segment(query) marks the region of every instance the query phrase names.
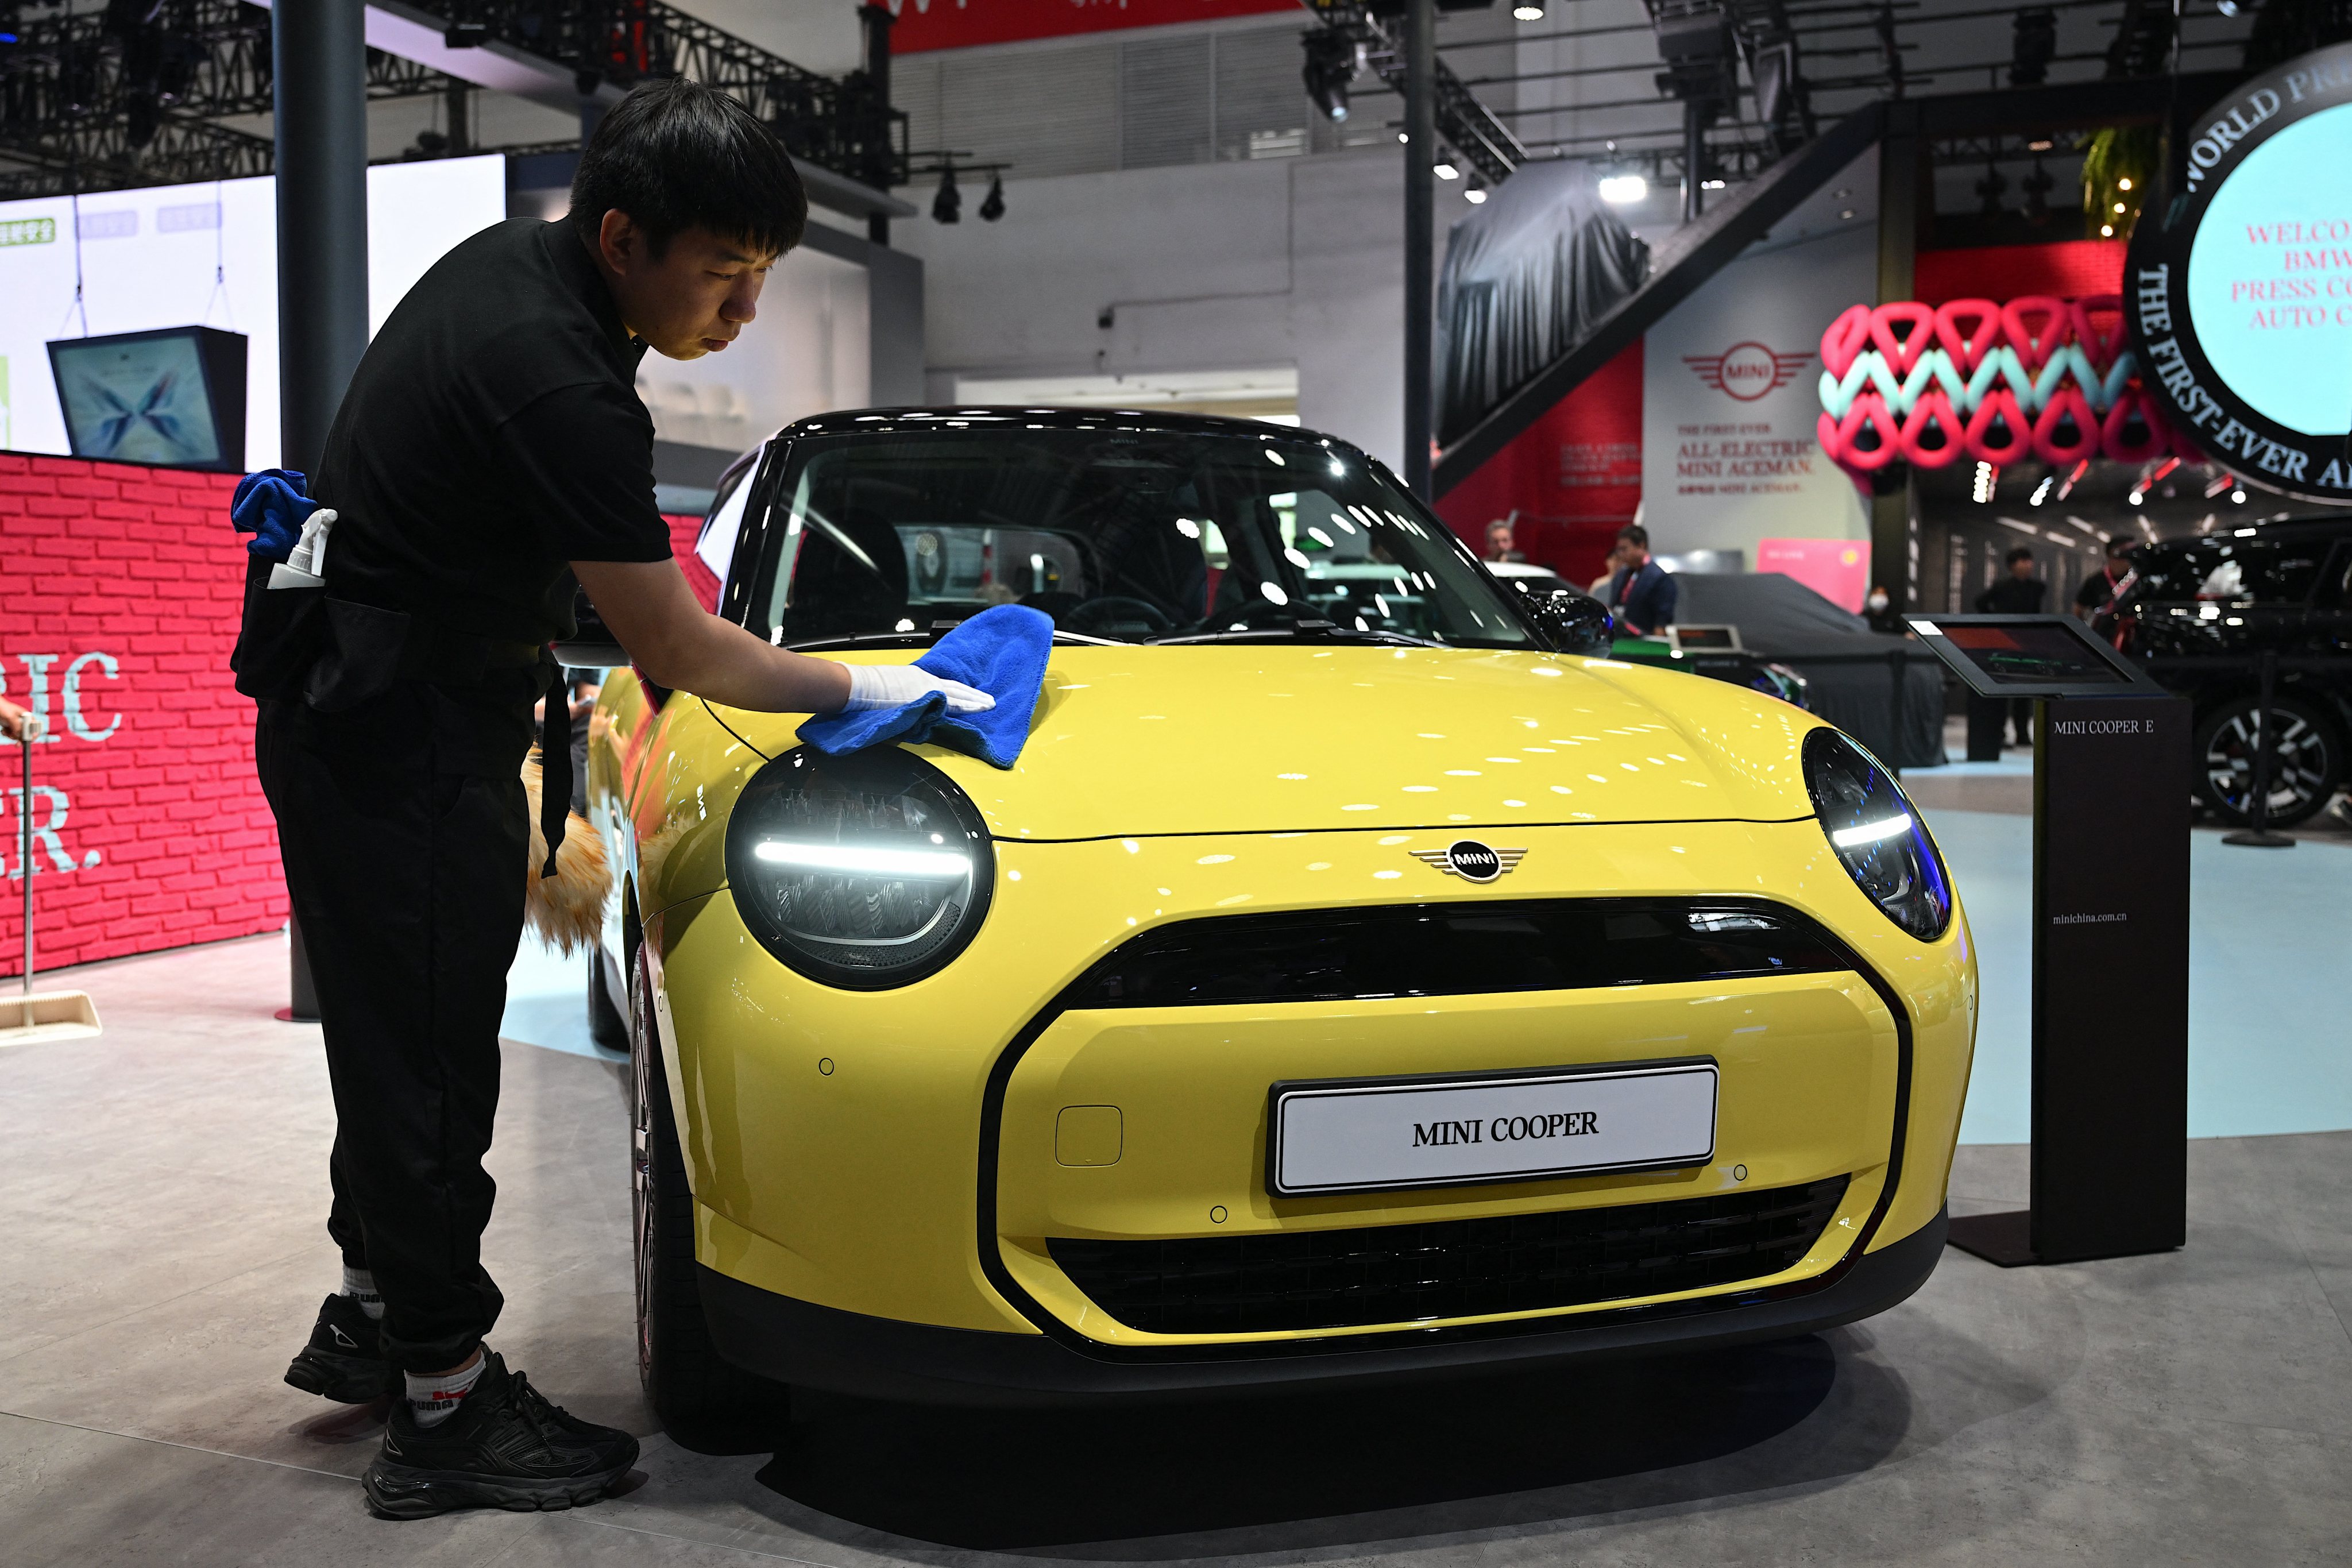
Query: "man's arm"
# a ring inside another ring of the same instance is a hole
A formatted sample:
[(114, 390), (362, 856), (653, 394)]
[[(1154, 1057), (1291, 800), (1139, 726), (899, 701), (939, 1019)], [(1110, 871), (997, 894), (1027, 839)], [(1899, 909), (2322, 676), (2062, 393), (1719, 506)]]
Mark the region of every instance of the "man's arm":
[(629, 563), (572, 562), (572, 569), (610, 629), (645, 675), (661, 685), (746, 710), (783, 712), (832, 712), (850, 700), (851, 678), (846, 665), (776, 648), (740, 627), (707, 613), (693, 595), (675, 562)]

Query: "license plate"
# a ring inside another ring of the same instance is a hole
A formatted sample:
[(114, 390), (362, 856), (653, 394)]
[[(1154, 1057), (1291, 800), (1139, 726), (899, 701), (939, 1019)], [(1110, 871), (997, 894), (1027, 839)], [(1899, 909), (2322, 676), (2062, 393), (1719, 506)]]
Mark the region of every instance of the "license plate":
[(1710, 1058), (1441, 1078), (1297, 1081), (1275, 1084), (1270, 1103), (1269, 1190), (1278, 1196), (1487, 1184), (1612, 1172), (1703, 1165), (1713, 1159), (1718, 1069)]

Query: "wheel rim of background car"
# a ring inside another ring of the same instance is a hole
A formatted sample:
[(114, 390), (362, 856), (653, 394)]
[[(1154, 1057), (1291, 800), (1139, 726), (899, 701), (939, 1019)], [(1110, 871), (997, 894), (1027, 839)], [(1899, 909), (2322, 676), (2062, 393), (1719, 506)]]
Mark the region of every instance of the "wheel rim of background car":
[[(2311, 720), (2291, 709), (2281, 706), (2273, 709), (2276, 734), (2270, 763), (2269, 814), (2275, 818), (2318, 808), (2330, 773), (2330, 738)], [(2252, 798), (2252, 777), (2258, 722), (2252, 710), (2230, 715), (2214, 729), (2202, 760), (2212, 799), (2226, 811), (2240, 817), (2249, 815)]]

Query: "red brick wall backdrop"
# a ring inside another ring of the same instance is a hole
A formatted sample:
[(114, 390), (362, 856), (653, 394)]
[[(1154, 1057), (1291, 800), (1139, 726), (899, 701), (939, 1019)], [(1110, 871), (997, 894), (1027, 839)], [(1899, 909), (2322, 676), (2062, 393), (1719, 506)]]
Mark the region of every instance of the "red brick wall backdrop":
[[(46, 715), (51, 733), (35, 747), (32, 811), (37, 971), (275, 930), (288, 918), (274, 823), (254, 773), (251, 702), (236, 693), (227, 663), (238, 630), (246, 549), (226, 516), (236, 477), (0, 452), (0, 695)], [(16, 978), (22, 970), (21, 749), (0, 739), (0, 976)], [(715, 605), (718, 583), (691, 553), (700, 517), (668, 518), (687, 579), (708, 607)]]
[[(288, 915), (273, 822), (253, 772), (253, 705), (235, 692), (227, 665), (240, 615), (245, 551), (226, 515), (235, 477), (0, 453), (0, 695), (45, 714), (51, 732), (33, 749), (32, 827), (37, 970), (272, 930)], [(22, 973), (23, 751), (0, 740), (5, 884), (0, 884), (0, 976)]]

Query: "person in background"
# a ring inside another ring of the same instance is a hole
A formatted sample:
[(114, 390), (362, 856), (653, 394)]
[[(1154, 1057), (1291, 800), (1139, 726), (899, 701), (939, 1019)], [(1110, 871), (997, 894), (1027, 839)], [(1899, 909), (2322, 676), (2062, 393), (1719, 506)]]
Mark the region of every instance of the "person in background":
[(2114, 606), (2136, 579), (2130, 555), (2135, 545), (2128, 537), (2119, 535), (2106, 541), (2103, 570), (2085, 578), (2074, 595), (2072, 613), (2090, 625), (2095, 632), (2121, 647), (2125, 638)]
[(1643, 524), (1632, 523), (1620, 530), (1611, 559), (1613, 570), (1602, 599), (1624, 632), (1636, 637), (1653, 637), (1675, 621), (1677, 591), (1673, 576), (1651, 559), (1648, 535)]
[(1526, 556), (1516, 548), (1514, 513), (1509, 517), (1493, 520), (1486, 526), (1485, 549), (1482, 559), (1493, 563), (1524, 563)]
[[(2038, 615), (2043, 613), (2049, 585), (2036, 575), (2036, 563), (2032, 551), (2021, 546), (2011, 549), (2005, 557), (2006, 575), (1985, 589), (1976, 599), (1976, 613), (1982, 615)], [(2031, 746), (2033, 702), (2026, 698), (2011, 700), (2011, 721), (2017, 746)]]
[(1902, 616), (1893, 610), (1890, 594), (1882, 584), (1873, 584), (1867, 592), (1864, 608), (1864, 615), (1870, 627), (1877, 633), (1900, 636), (1907, 635), (1908, 629)]
[(572, 759), (571, 811), (585, 817), (588, 769), (587, 753), (592, 716), (601, 690), (602, 671), (591, 668), (570, 668), (564, 671), (569, 697), (570, 744)]

